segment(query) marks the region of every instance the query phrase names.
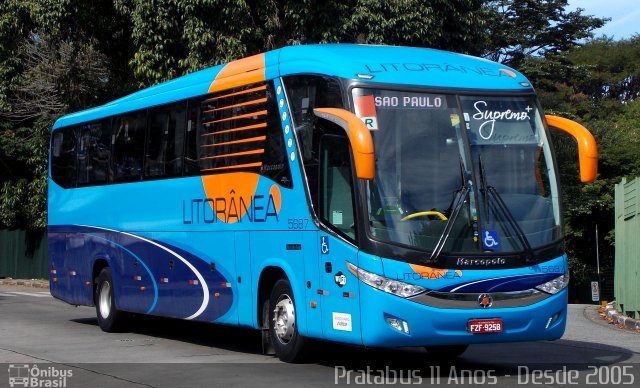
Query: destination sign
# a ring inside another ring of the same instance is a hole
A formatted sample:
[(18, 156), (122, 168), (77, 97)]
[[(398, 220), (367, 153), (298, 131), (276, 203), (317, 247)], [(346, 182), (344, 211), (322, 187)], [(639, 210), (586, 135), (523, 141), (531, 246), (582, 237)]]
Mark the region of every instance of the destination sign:
[(376, 108), (381, 109), (448, 109), (446, 97), (439, 95), (434, 95), (419, 93), (391, 92), (389, 91), (380, 91), (380, 93), (374, 96), (374, 100)]

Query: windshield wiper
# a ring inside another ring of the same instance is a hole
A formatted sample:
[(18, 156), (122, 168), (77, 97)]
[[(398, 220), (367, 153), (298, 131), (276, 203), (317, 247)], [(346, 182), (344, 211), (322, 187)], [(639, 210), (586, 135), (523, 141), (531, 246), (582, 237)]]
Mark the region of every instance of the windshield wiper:
[(461, 159), (460, 162), (461, 176), (462, 186), (457, 192), (453, 202), (453, 209), (445, 225), (443, 232), (440, 237), (430, 256), (429, 261), (432, 262), (437, 259), (450, 235), (452, 229), (465, 201), (470, 190), (470, 186), (465, 178), (464, 167)]
[(484, 222), (488, 219), (489, 211), (489, 195), (493, 198), (496, 207), (514, 230), (517, 237), (524, 249), (529, 254), (527, 261), (533, 258), (533, 251), (525, 234), (521, 228), (501, 196), (493, 186), (487, 184), (486, 177), (486, 173), (482, 162), (482, 158), (479, 154), (478, 159), (480, 174), (480, 181), (481, 187), (480, 189), (484, 198), (484, 205), (486, 217)]

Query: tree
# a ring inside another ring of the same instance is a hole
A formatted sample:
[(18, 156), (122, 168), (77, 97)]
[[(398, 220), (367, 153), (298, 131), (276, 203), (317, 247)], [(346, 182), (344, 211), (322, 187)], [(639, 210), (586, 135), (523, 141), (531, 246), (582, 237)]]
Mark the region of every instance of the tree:
[(291, 44), (347, 42), (425, 46), (480, 54), (481, 35), (475, 32), (482, 28), (484, 11), (481, 0), (437, 0), (426, 2), (419, 0), (394, 0), (308, 1), (276, 0), (266, 2), (250, 0), (162, 0), (152, 3), (142, 0), (120, 0), (117, 5), (121, 13), (131, 15), (136, 52), (130, 63), (141, 85), (148, 85), (209, 66)]
[(582, 9), (566, 13), (567, 0), (492, 0), (487, 2), (488, 11), (487, 34), (489, 40), (486, 44), (487, 51), (485, 56), (489, 59), (517, 67), (526, 59), (533, 56), (540, 56), (551, 54), (558, 54), (578, 45), (581, 40), (592, 37), (591, 31), (603, 26), (608, 19), (598, 18), (582, 15)]
[(89, 3), (78, 0), (33, 0), (25, 1), (9, 0), (0, 4), (0, 164), (0, 227), (39, 229), (46, 227), (46, 191), (47, 153), (51, 126), (57, 117), (64, 113), (81, 109), (104, 102), (130, 88), (128, 64), (120, 58), (131, 56), (126, 52), (128, 35), (123, 32), (128, 24), (118, 18), (111, 1), (100, 0)]
[(613, 41), (605, 37), (590, 41), (580, 47), (575, 47), (562, 53), (526, 59), (520, 68), (536, 85), (543, 104), (547, 111), (579, 121), (592, 131), (598, 143), (599, 153), (599, 173), (597, 182), (585, 185), (577, 180), (577, 153), (574, 141), (566, 136), (555, 134), (554, 140), (563, 187), (565, 230), (572, 271), (578, 281), (593, 280), (595, 271), (595, 224), (599, 225), (601, 268), (612, 268), (614, 261), (614, 185), (624, 177), (630, 178), (640, 174), (640, 132), (637, 125), (637, 119), (640, 115), (640, 101), (638, 97), (638, 64), (640, 60), (640, 35), (627, 40)]

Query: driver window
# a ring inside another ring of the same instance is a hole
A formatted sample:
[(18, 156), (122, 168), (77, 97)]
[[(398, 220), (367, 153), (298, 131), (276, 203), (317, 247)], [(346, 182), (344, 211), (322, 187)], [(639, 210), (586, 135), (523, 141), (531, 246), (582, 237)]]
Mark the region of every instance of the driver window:
[(321, 138), (320, 145), (321, 164), (320, 169), (320, 211), (321, 217), (327, 224), (331, 225), (348, 237), (355, 241), (355, 221), (353, 204), (350, 147), (348, 139), (344, 136), (325, 135)]

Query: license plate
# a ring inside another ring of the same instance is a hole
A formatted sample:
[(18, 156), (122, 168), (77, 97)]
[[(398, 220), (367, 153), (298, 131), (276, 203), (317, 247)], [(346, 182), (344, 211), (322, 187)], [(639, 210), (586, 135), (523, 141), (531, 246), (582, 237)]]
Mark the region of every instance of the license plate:
[(503, 331), (503, 324), (502, 319), (497, 318), (493, 319), (473, 319), (468, 321), (468, 331), (473, 334), (495, 333), (499, 333)]

